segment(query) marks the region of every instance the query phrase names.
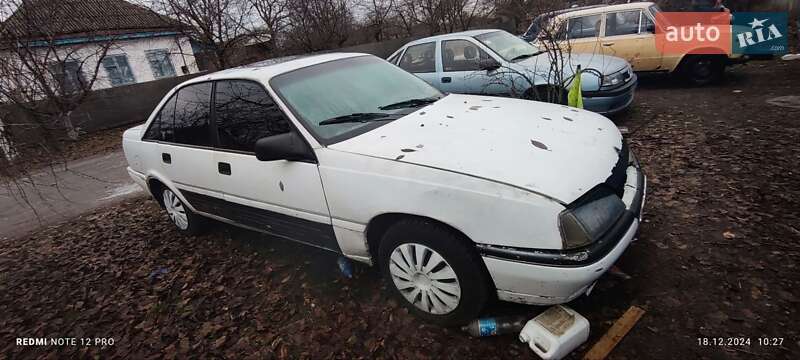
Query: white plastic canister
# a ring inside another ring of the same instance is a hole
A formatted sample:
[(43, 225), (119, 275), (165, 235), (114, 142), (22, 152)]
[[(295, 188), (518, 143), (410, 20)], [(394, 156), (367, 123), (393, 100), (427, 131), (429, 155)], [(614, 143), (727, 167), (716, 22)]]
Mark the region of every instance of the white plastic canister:
[(563, 305), (556, 305), (548, 309), (534, 318), (528, 321), (521, 331), (519, 336), (520, 342), (527, 342), (532, 350), (540, 357), (545, 360), (556, 359), (561, 359), (567, 355), (587, 340), (589, 335), (589, 323), (587, 319), (573, 310)]

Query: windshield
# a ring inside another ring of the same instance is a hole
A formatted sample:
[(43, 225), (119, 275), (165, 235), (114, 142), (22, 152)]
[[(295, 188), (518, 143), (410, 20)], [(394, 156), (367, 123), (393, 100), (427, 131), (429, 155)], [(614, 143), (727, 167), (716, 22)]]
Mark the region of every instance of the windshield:
[(326, 145), (341, 141), (374, 129), (413, 111), (442, 97), (441, 93), (417, 77), (381, 59), (370, 55), (332, 61), (303, 68), (276, 76), (269, 82), (273, 89), (312, 134), (322, 143)]
[(507, 61), (511, 61), (521, 58), (535, 55), (539, 51), (536, 47), (513, 35), (504, 31), (496, 31), (475, 36), (476, 39), (488, 47), (500, 56)]

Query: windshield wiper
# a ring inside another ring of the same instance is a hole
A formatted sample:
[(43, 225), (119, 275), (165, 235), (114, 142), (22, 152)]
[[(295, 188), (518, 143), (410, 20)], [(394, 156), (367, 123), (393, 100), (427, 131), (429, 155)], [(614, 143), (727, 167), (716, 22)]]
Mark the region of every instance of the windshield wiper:
[(389, 110), (405, 108), (417, 107), (429, 104), (438, 101), (441, 97), (429, 97), (427, 98), (420, 98), (405, 100), (400, 102), (394, 103), (388, 105), (380, 106), (379, 109), (384, 110)]
[(510, 60), (511, 61), (513, 62), (514, 61), (523, 59), (540, 55), (547, 51), (541, 50), (534, 53), (528, 54), (522, 54), (515, 57)]
[(392, 120), (398, 118), (398, 114), (382, 113), (354, 113), (350, 114), (344, 115), (334, 117), (320, 122), (319, 125), (327, 125), (347, 123), (378, 121)]

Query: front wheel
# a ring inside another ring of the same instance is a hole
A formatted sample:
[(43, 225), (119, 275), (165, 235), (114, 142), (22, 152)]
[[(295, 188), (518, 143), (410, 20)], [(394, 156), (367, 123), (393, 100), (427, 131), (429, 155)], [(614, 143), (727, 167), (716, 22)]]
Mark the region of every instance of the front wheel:
[(442, 225), (423, 219), (408, 219), (400, 222), (391, 227), (384, 236), (380, 248), (380, 260), (383, 273), (404, 305), (418, 316), (433, 323), (447, 326), (464, 324), (477, 317), (488, 300), (491, 288), (488, 274), (481, 259), (470, 242)]

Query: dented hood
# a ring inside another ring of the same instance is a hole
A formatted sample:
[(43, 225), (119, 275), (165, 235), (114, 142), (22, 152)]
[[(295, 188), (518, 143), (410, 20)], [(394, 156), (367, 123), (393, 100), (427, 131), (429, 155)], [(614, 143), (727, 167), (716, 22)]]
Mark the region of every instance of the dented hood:
[(451, 94), (435, 103), (369, 132), (329, 146), (330, 149), (360, 154), (431, 167), (486, 179), (539, 193), (568, 204), (609, 177), (618, 158), (622, 143), (621, 134), (613, 123), (601, 115), (560, 105), (514, 99)]

